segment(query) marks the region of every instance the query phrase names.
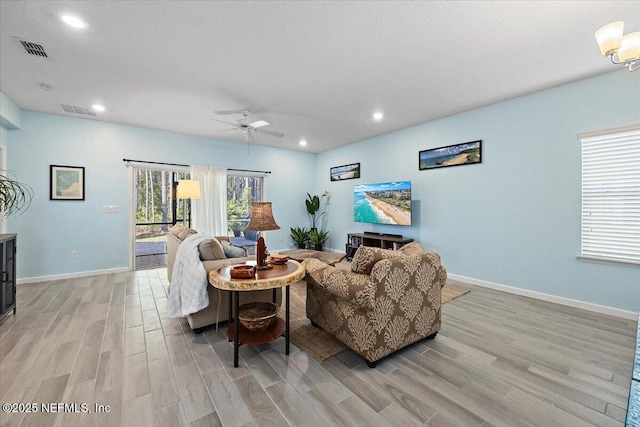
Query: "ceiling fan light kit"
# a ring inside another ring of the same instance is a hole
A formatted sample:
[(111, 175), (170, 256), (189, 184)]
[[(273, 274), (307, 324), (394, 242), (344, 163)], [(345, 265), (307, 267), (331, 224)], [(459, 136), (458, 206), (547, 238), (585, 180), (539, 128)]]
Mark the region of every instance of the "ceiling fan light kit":
[(624, 21), (616, 21), (602, 27), (595, 32), (595, 36), (602, 54), (610, 58), (612, 63), (626, 66), (631, 72), (640, 69), (640, 64), (637, 63), (640, 61), (640, 32), (635, 32), (624, 35)]

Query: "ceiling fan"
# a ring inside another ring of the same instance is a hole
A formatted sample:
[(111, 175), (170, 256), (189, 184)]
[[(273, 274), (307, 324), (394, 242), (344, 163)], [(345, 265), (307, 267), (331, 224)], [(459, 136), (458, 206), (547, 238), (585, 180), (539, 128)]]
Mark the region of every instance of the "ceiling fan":
[(238, 119), (236, 123), (217, 119), (212, 119), (212, 120), (230, 125), (232, 128), (221, 130), (238, 130), (244, 133), (248, 143), (252, 138), (252, 133), (254, 132), (277, 137), (284, 137), (284, 134), (277, 132), (264, 129), (262, 128), (271, 124), (264, 120), (258, 120), (248, 123), (248, 116), (252, 113), (247, 109), (242, 110), (234, 110), (214, 111), (218, 115), (225, 115), (242, 114), (242, 118)]

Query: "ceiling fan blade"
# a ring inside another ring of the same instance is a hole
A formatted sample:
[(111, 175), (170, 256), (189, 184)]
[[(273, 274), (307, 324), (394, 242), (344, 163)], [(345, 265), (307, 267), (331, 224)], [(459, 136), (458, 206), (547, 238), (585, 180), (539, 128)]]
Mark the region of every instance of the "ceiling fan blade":
[(237, 127), (238, 127), (236, 123), (234, 123), (222, 120), (212, 118), (209, 120), (211, 120), (227, 124), (232, 126), (237, 129)]
[(249, 113), (246, 115), (250, 114), (250, 110), (245, 108), (246, 109), (231, 110), (227, 110), (215, 111), (215, 114), (220, 115), (225, 115), (240, 114), (244, 114), (245, 112)]
[(265, 129), (259, 128), (254, 128), (254, 130), (255, 132), (269, 135), (277, 137), (284, 137), (284, 134), (278, 132), (270, 131)]
[(249, 126), (255, 129), (266, 126), (270, 125), (270, 123), (264, 120), (258, 120), (253, 122), (248, 125)]

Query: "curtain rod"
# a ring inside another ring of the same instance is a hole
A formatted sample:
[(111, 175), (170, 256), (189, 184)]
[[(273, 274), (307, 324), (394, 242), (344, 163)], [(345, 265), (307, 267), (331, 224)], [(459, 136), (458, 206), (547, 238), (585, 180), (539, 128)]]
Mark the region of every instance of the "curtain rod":
[[(147, 161), (128, 159), (123, 159), (124, 162), (133, 162), (151, 164), (166, 165), (171, 166), (190, 167), (190, 165), (173, 163), (157, 162), (151, 161)], [(250, 170), (246, 169), (239, 169), (229, 168), (226, 170), (232, 171), (245, 172), (260, 173), (271, 174), (271, 171)]]

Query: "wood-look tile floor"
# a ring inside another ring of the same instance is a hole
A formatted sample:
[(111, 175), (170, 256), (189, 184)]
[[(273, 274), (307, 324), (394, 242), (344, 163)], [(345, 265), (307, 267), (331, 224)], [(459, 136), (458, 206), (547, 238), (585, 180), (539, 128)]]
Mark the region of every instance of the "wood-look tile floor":
[[(166, 318), (168, 283), (163, 269), (18, 285), (18, 313), (0, 324), (0, 394), (2, 403), (26, 403), (38, 413), (0, 413), (1, 426), (287, 426), (365, 425), (370, 426), (591, 426), (623, 426), (632, 363), (636, 323), (594, 313), (479, 288), (443, 306), (443, 328), (435, 340), (417, 343), (382, 361), (375, 370), (367, 367), (361, 359), (348, 350), (320, 364), (293, 346), (290, 356), (285, 356), (283, 338), (261, 347), (241, 346), (240, 368), (232, 368), (232, 347), (221, 331), (212, 329), (199, 336), (192, 333), (185, 321)], [(59, 412), (42, 413), (44, 406)]]

